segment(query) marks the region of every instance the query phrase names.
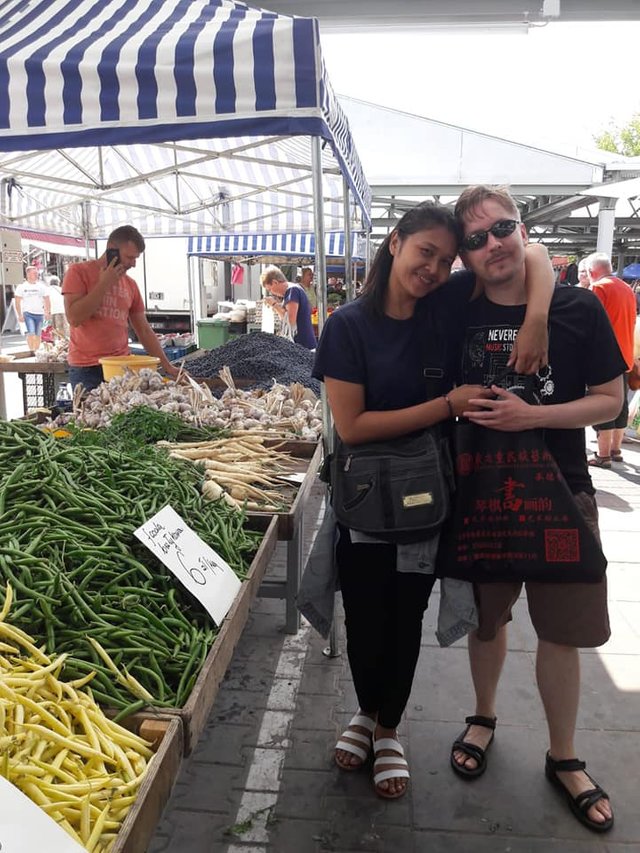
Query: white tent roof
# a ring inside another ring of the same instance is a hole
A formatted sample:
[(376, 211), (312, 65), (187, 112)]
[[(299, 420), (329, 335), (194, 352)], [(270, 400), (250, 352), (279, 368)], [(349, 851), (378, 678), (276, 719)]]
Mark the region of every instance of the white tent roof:
[(9, 0), (3, 4), (0, 31), (0, 221), (14, 226), (89, 237), (106, 236), (113, 227), (126, 221), (136, 225), (145, 235), (313, 230), (313, 192), (309, 135), (326, 139), (323, 158), (326, 229), (342, 227), (343, 173), (366, 220), (370, 195), (345, 117), (325, 75), (316, 21), (254, 10), (231, 0), (77, 0), (65, 2)]
[[(617, 198), (614, 249), (615, 253), (636, 255), (640, 246), (640, 206), (633, 196), (640, 196), (638, 181), (640, 158), (625, 158), (606, 152), (593, 151), (582, 159), (541, 149), (340, 95), (339, 100), (348, 118), (372, 191), (372, 222), (374, 233), (380, 236), (393, 228), (402, 214), (420, 200), (432, 197), (451, 205), (468, 184), (507, 184), (519, 205), (522, 217), (532, 236), (548, 245), (552, 251), (584, 254), (596, 249), (600, 197)], [(607, 178), (620, 179), (601, 186)]]
[(470, 184), (507, 184), (517, 190), (521, 188), (572, 187), (583, 188), (602, 180), (603, 165), (543, 150), (471, 130), (348, 97), (340, 96), (339, 100), (347, 115), (370, 185), (378, 187), (424, 187), (448, 195), (457, 195), (459, 190)]

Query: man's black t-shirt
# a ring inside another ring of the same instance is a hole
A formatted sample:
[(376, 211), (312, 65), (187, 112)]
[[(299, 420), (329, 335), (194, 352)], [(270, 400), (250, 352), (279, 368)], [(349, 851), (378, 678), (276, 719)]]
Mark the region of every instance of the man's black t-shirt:
[[(465, 330), (458, 380), (464, 383), (495, 384), (519, 394), (530, 403), (557, 404), (585, 397), (587, 386), (601, 385), (623, 374), (626, 368), (608, 318), (598, 299), (590, 292), (581, 288), (556, 287), (549, 312), (549, 366), (534, 376), (521, 376), (512, 371), (504, 373), (518, 330), (524, 320), (526, 305), (505, 306), (492, 303), (484, 295), (466, 306), (463, 317)], [(572, 492), (594, 492), (587, 467), (584, 428), (574, 429), (544, 429), (545, 440)]]
[(397, 320), (387, 316), (376, 316), (363, 297), (341, 307), (332, 314), (325, 325), (317, 350), (313, 376), (321, 380), (327, 377), (363, 385), (365, 390), (365, 406), (368, 411), (385, 411), (415, 406), (443, 393), (450, 389), (457, 359), (458, 341), (452, 327), (460, 324), (459, 318), (472, 293), (473, 283), (467, 276), (457, 278), (416, 303), (414, 315), (407, 320)]

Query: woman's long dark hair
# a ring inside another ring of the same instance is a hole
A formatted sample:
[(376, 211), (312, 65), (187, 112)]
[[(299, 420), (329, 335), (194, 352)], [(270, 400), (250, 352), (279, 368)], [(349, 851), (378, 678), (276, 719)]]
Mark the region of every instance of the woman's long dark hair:
[(401, 242), (409, 235), (425, 230), (437, 227), (443, 227), (451, 233), (459, 245), (462, 235), (461, 228), (451, 211), (447, 208), (432, 202), (423, 202), (405, 213), (395, 228), (385, 239), (379, 248), (371, 265), (361, 296), (376, 315), (383, 316), (385, 309), (385, 301), (393, 259), (389, 246), (393, 235), (397, 233)]

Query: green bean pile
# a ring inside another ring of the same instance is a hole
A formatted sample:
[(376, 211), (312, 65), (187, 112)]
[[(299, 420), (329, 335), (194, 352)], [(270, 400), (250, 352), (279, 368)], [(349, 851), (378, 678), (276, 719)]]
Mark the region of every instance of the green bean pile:
[(133, 531), (169, 503), (194, 530), (223, 557), (242, 579), (263, 535), (244, 530), (244, 516), (220, 502), (204, 503), (199, 492), (200, 473), (194, 468), (147, 445), (135, 450), (86, 445), (49, 436), (27, 422), (0, 422), (0, 582), (10, 581), (16, 593), (11, 621), (33, 636), (50, 653), (70, 653), (64, 669), (70, 679), (97, 671), (90, 687), (99, 703), (120, 709), (120, 717), (142, 707), (106, 668), (87, 637), (97, 639), (118, 666), (125, 668), (152, 694), (157, 706), (181, 707), (187, 699), (216, 634), (216, 627), (204, 609), (133, 535)]

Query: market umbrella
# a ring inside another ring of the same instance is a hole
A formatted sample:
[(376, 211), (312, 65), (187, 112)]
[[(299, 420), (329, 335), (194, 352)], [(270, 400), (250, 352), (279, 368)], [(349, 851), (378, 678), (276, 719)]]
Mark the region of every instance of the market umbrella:
[(633, 263), (624, 268), (622, 275), (623, 278), (628, 279), (640, 279), (640, 263)]

